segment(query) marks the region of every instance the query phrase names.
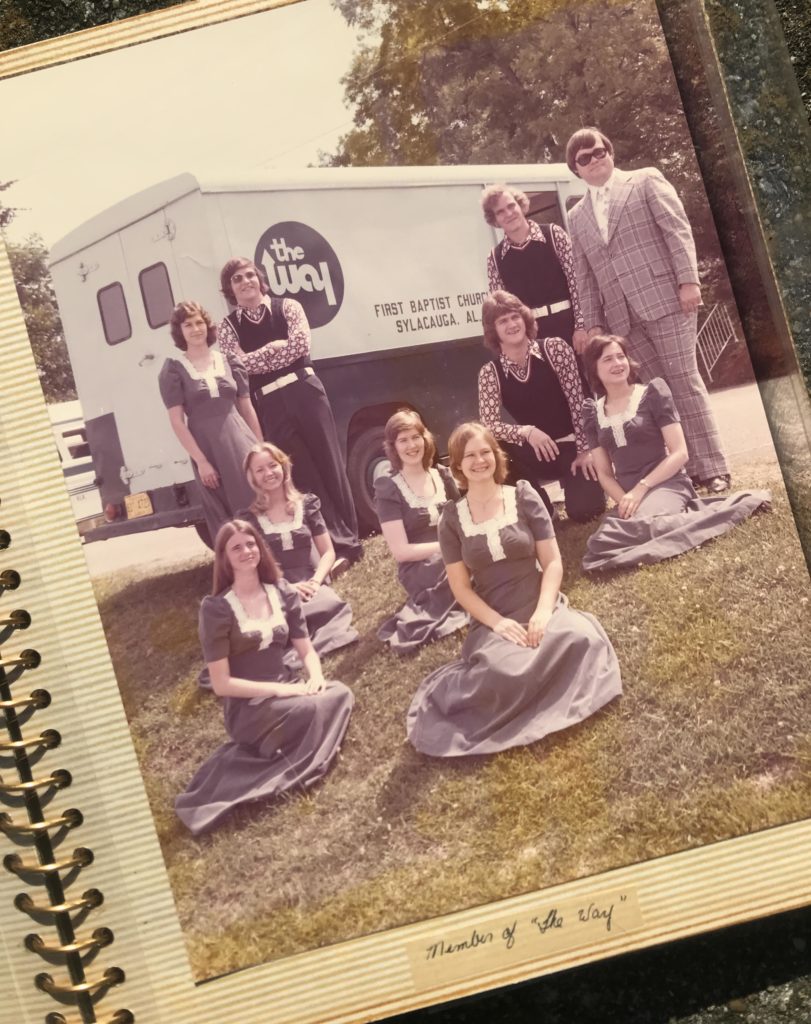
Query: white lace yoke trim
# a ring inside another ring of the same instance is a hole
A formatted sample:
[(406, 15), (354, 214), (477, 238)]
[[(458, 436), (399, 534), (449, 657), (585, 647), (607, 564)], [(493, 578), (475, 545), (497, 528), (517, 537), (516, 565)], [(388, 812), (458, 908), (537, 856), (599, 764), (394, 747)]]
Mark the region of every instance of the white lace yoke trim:
[(185, 352), (181, 353), (180, 358), (191, 378), (196, 381), (204, 382), (212, 398), (219, 398), (219, 388), (217, 378), (225, 376), (225, 369), (223, 357), (220, 351), (212, 348), (210, 365), (206, 371), (200, 371), (191, 362)]
[(503, 527), (515, 524), (518, 520), (516, 496), (515, 488), (501, 485), (501, 495), (503, 506), (502, 514), (477, 524), (473, 520), (469, 505), (466, 497), (456, 503), (461, 527), (465, 536), (469, 538), (485, 535), (486, 540), (491, 557), (494, 562), (504, 560), (506, 556), (501, 542), (500, 531)]
[(278, 535), (281, 541), (282, 549), (288, 551), (293, 549), (293, 533), (302, 527), (303, 519), (304, 503), (302, 499), (294, 502), (294, 512), (292, 520), (288, 520), (278, 523), (272, 521), (263, 513), (257, 512), (256, 517), (262, 531), (265, 535)]
[(605, 396), (600, 397), (596, 403), (597, 418), (599, 427), (611, 430), (617, 447), (625, 447), (627, 443), (625, 435), (625, 424), (635, 417), (638, 411), (639, 405), (646, 389), (646, 385), (640, 384), (635, 384), (626, 409), (622, 412), (612, 415), (607, 415), (605, 411)]
[(434, 526), (438, 524), (441, 509), (447, 502), (444, 483), (440, 474), (433, 466), (426, 471), (434, 486), (434, 494), (427, 496), (417, 495), (410, 487), (404, 478), (401, 472), (394, 474), (391, 478), (408, 506), (413, 509), (423, 509), (428, 512), (430, 525)]
[(282, 609), (280, 596), (276, 587), (271, 584), (263, 584), (270, 607), (270, 617), (257, 618), (248, 616), (242, 604), (232, 590), (228, 590), (223, 596), (234, 613), (241, 635), (260, 633), (261, 638), (259, 649), (267, 648), (272, 642), (274, 630), (281, 626), (286, 626), (286, 620)]

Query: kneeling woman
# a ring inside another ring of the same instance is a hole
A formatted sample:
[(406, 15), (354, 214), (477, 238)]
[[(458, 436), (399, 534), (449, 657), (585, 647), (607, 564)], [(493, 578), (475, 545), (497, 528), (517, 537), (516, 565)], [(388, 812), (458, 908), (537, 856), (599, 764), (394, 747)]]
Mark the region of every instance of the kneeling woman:
[[(174, 802), (177, 815), (195, 835), (211, 829), (235, 806), (307, 788), (323, 777), (337, 755), (347, 727), (354, 699), (350, 690), (341, 683), (324, 680), (319, 659), (309, 641), (297, 594), (283, 578), (256, 530), (246, 521), (232, 520), (221, 528), (215, 541), (213, 594), (204, 599), (200, 611), (200, 638), (214, 693), (223, 698), (225, 725), (232, 740), (219, 748), (196, 772), (185, 792)], [(282, 661), (289, 640), (306, 668), (307, 681), (296, 679)]]
[[(323, 656), (355, 641), (359, 635), (352, 625), (352, 609), (326, 581), (336, 561), (336, 553), (321, 512), (319, 498), (313, 494), (299, 494), (292, 481), (292, 461), (284, 452), (268, 441), (254, 446), (245, 458), (245, 472), (255, 495), (253, 505), (238, 515), (255, 526), (267, 544), (286, 580), (292, 584), (301, 601), (305, 623), (316, 654)], [(317, 565), (313, 565), (313, 546), (318, 556)]]
[(738, 492), (700, 500), (684, 468), (689, 453), (669, 387), (661, 378), (654, 378), (646, 385), (639, 383), (623, 337), (600, 334), (592, 338), (584, 354), (584, 363), (597, 399), (585, 401), (583, 413), (584, 428), (601, 484), (607, 496), (617, 503), (588, 541), (582, 565), (586, 571), (619, 569), (658, 562), (692, 549), (725, 532), (761, 508), (770, 506), (771, 493), (764, 490)]
[(383, 536), (398, 566), (398, 577), (408, 596), (407, 602), (381, 626), (377, 635), (399, 653), (412, 653), (424, 644), (451, 634), (467, 624), (468, 616), (457, 604), (449, 586), (437, 539), (437, 526), (440, 514), (449, 501), (458, 499), (459, 492), (450, 472), (444, 466), (432, 467), (436, 449), (432, 436), (417, 413), (410, 410), (400, 410), (387, 421), (384, 436), (384, 448), (393, 468), (392, 475), (377, 478), (375, 482), (375, 502)]
[(435, 670), (421, 683), (408, 713), (408, 737), (417, 750), (435, 756), (486, 754), (535, 741), (585, 719), (621, 692), (619, 664), (608, 637), (594, 616), (571, 609), (559, 590), (563, 568), (551, 520), (540, 497), (529, 483), (520, 480), (515, 488), (505, 485), (506, 458), (487, 428), (472, 422), (455, 429), (449, 441), (451, 469), (467, 495), (444, 510), (439, 527), (439, 540), (453, 594), (474, 620), (461, 651), (461, 659)]

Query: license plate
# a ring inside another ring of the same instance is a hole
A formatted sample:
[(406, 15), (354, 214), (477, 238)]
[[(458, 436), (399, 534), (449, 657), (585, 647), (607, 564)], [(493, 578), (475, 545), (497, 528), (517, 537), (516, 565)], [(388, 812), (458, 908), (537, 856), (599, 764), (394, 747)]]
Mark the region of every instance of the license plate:
[(147, 492), (143, 492), (125, 496), (125, 507), (128, 519), (137, 518), (153, 514), (153, 508), (151, 500)]

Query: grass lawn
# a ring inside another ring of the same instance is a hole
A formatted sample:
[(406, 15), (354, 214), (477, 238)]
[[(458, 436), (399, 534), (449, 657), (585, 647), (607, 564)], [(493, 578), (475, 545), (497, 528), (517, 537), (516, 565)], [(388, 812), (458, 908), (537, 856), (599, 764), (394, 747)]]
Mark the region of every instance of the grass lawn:
[(574, 607), (596, 613), (615, 645), (622, 668), (625, 695), (585, 723), (532, 745), (493, 756), (445, 762), (419, 755), (405, 741), (405, 713), (415, 688), (427, 671), (457, 657), (459, 637), (447, 638), (405, 661), (390, 653), (374, 636), (378, 625), (404, 598), (381, 537), (366, 541), (366, 557), (337, 583), (352, 605), (361, 638), (356, 645), (325, 660), (327, 675), (350, 684), (358, 700), (340, 758), (324, 782), (306, 795), (238, 811), (213, 834), (194, 840), (174, 816), (173, 801), (202, 761), (226, 738), (218, 700), (195, 686), (201, 660), (196, 631), (198, 602), (210, 587), (210, 566), (200, 561), (162, 574), (133, 572), (97, 579), (97, 597), (195, 975), (200, 978), (775, 825), (811, 816), (811, 593), (808, 571), (782, 484), (772, 469), (736, 475), (736, 486), (772, 486), (775, 506), (711, 544), (667, 563), (595, 580), (583, 578), (578, 567), (590, 528), (563, 521), (557, 529), (566, 569), (563, 588)]

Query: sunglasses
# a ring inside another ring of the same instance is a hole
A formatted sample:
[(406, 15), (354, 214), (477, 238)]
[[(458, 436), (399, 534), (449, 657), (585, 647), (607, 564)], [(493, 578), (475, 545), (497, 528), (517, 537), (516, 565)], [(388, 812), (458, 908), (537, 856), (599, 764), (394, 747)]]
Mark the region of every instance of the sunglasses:
[(575, 159), (577, 166), (584, 167), (588, 165), (594, 160), (601, 160), (607, 153), (607, 149), (604, 147), (599, 147), (589, 152), (580, 154)]
[(246, 281), (257, 279), (257, 275), (255, 271), (251, 270), (235, 273), (231, 278), (231, 283), (241, 283), (243, 280)]

